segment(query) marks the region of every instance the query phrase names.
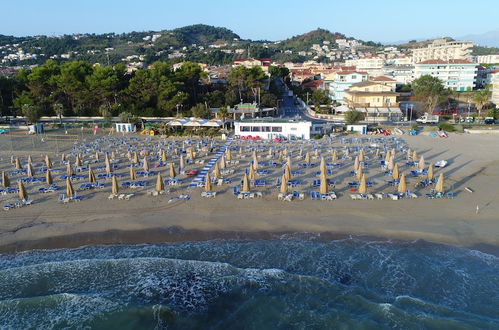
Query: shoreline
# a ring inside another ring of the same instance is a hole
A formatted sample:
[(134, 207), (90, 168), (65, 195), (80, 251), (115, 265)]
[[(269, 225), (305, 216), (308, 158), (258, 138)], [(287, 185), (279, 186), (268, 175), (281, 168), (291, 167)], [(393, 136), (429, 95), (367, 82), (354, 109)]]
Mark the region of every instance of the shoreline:
[(278, 232), (260, 231), (249, 232), (239, 231), (213, 231), (187, 230), (177, 226), (173, 227), (129, 231), (117, 230), (89, 233), (80, 233), (12, 243), (7, 245), (0, 245), (0, 254), (11, 254), (44, 250), (77, 249), (92, 246), (119, 246), (132, 245), (130, 246), (165, 244), (172, 244), (186, 242), (195, 242), (217, 240), (270, 240), (293, 239), (312, 239), (318, 241), (329, 241), (354, 239), (369, 242), (378, 241), (399, 244), (404, 244), (408, 243), (420, 245), (430, 244), (441, 245), (446, 245), (473, 250), (499, 257), (499, 245), (494, 245), (483, 243), (477, 243), (469, 245), (459, 245), (448, 243), (428, 240), (421, 238), (413, 240), (401, 239), (371, 235), (339, 233), (327, 231), (323, 232), (300, 232), (282, 231)]

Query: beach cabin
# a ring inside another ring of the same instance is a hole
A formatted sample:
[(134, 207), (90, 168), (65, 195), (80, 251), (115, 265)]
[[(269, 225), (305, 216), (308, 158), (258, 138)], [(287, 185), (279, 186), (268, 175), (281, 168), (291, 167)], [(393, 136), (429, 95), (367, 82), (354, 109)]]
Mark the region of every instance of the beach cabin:
[(37, 123), (39, 124), (28, 125), (29, 134), (40, 134), (44, 133), (44, 126), (45, 125)]
[(359, 134), (367, 134), (367, 125), (347, 125), (346, 128), (346, 130), (352, 132), (356, 132)]
[(235, 128), (235, 136), (243, 138), (249, 138), (272, 139), (280, 138), (291, 139), (302, 139), (306, 140), (310, 139), (311, 134), (312, 122), (306, 121), (289, 120), (272, 118), (264, 118), (260, 119), (248, 119), (234, 122)]
[(130, 123), (116, 123), (116, 132), (119, 132), (130, 133), (135, 131), (135, 127), (134, 124)]

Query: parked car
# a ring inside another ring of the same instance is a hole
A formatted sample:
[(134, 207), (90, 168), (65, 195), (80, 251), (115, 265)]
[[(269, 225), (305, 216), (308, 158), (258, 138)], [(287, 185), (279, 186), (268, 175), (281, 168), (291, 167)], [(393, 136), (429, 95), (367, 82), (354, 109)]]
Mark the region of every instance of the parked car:
[(486, 117), (484, 120), (484, 124), (495, 124), (495, 119), (492, 117)]

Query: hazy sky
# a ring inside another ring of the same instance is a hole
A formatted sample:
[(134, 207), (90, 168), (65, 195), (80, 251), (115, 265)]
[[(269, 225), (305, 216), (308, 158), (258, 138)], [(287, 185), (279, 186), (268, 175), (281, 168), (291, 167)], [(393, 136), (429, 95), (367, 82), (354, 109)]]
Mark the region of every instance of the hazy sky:
[(264, 1), (256, 0), (243, 1), (239, 0), (144, 0), (140, 1), (122, 0), (14, 0), (1, 2), (0, 34), (21, 36), (42, 34), (55, 35), (87, 32), (92, 33), (140, 31), (170, 29), (187, 25), (201, 23), (229, 28), (243, 38), (275, 40), (283, 39), (321, 27), (334, 32), (341, 32), (349, 36), (364, 40), (391, 41), (448, 36), (456, 37), (499, 29), (499, 0), (413, 0), (406, 1), (396, 0), (321, 0), (315, 1), (299, 0), (268, 0)]

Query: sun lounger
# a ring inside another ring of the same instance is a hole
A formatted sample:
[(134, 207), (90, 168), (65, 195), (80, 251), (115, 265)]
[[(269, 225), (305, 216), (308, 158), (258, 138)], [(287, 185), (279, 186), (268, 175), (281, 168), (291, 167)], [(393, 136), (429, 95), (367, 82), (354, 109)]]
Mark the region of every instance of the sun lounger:
[(133, 193), (132, 194), (128, 194), (125, 196), (125, 200), (130, 200), (131, 197), (135, 196)]
[(3, 209), (7, 211), (8, 210), (9, 210), (14, 207), (15, 207), (15, 205), (11, 203), (5, 205), (4, 204)]
[(383, 198), (383, 194), (380, 193), (376, 193), (375, 196), (378, 200), (382, 200)]
[(125, 198), (125, 194), (122, 194), (118, 195), (118, 200), (123, 200)]
[(298, 195), (299, 200), (304, 200), (305, 196), (305, 194), (303, 193), (299, 193), (299, 197)]

